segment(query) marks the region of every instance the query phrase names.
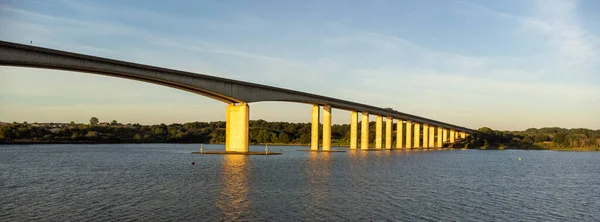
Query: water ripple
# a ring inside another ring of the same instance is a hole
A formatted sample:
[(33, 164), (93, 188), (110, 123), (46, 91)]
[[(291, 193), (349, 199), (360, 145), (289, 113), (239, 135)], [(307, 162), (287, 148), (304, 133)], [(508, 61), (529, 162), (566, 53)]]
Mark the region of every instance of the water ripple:
[[(163, 221), (186, 220), (215, 221), (484, 221), (600, 221), (600, 165), (600, 153), (583, 153), (516, 151), (464, 151), (460, 150), (426, 151), (350, 151), (346, 153), (325, 153), (295, 152), (300, 147), (272, 147), (285, 153), (279, 156), (234, 156), (192, 155), (188, 153), (197, 150), (198, 144), (134, 144), (128, 145), (54, 145), (0, 146), (0, 221)], [(205, 149), (223, 149), (219, 146), (204, 145)], [(259, 151), (263, 147), (252, 147)]]

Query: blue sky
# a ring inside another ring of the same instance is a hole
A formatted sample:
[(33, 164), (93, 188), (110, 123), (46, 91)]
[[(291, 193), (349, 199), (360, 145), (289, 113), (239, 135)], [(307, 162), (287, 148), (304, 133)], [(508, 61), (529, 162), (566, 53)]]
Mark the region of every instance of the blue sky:
[[(432, 0), (414, 1), (175, 1), (78, 1), (64, 0), (32, 1), (0, 0), (0, 39), (46, 47), (282, 87), (384, 107), (392, 107), (400, 111), (472, 128), (487, 126), (497, 129), (515, 130), (546, 126), (600, 128), (600, 1), (590, 0), (568, 1), (551, 0), (475, 1)], [(156, 85), (128, 80), (80, 73), (13, 67), (0, 67), (0, 121), (59, 122), (87, 122), (91, 116), (97, 116), (101, 121), (138, 122), (144, 124), (224, 120), (226, 104), (193, 94)], [(310, 108), (307, 104), (265, 102), (251, 104), (251, 118), (275, 121), (310, 122)], [(333, 123), (348, 123), (350, 116), (348, 111), (333, 110)]]

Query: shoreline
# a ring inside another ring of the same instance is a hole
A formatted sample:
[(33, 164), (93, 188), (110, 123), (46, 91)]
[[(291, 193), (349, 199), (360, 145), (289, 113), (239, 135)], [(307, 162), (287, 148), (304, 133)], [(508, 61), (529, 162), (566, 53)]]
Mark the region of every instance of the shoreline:
[(505, 147), (501, 148), (497, 147), (491, 147), (483, 148), (485, 147), (481, 147), (479, 148), (473, 148), (471, 149), (482, 150), (521, 150), (542, 151), (562, 151), (583, 152), (598, 152), (600, 151), (600, 147), (583, 147), (563, 148), (549, 148), (539, 147), (521, 148), (517, 148)]
[[(75, 145), (79, 144), (84, 145), (89, 145), (96, 144), (94, 145), (107, 144), (196, 144), (219, 145), (225, 145), (225, 143), (211, 143), (189, 142), (138, 142), (130, 141), (124, 142), (122, 141), (118, 142), (102, 141), (104, 142), (96, 141), (13, 141), (9, 142), (5, 141), (1, 141), (0, 145), (41, 145), (66, 144)], [(600, 147), (580, 147), (568, 148), (560, 147), (562, 148), (536, 147), (518, 148), (508, 147), (475, 147), (467, 149), (478, 150), (526, 150), (541, 151), (545, 150), (556, 151), (588, 152), (600, 152)], [(250, 146), (263, 146), (267, 145), (272, 146), (285, 146), (292, 147), (290, 146), (301, 147), (310, 147), (310, 144), (294, 144), (272, 143), (251, 143)], [(332, 144), (331, 147), (348, 147), (349, 145), (336, 144)], [(456, 149), (459, 147), (453, 147)]]
[[(38, 145), (38, 144), (42, 145), (63, 144), (74, 144), (72, 145), (81, 144), (196, 144), (219, 145), (225, 145), (225, 143), (212, 143), (190, 142), (110, 142), (88, 141), (76, 141), (78, 142), (70, 141), (57, 141), (53, 142), (41, 141), (15, 141), (9, 142), (3, 141), (5, 142), (0, 142), (0, 145)], [(296, 146), (309, 147), (311, 144), (285, 144), (267, 143), (269, 144), (261, 143), (252, 143), (248, 145), (262, 146), (266, 145), (273, 146)], [(332, 145), (332, 147), (344, 147), (342, 146), (336, 146)]]

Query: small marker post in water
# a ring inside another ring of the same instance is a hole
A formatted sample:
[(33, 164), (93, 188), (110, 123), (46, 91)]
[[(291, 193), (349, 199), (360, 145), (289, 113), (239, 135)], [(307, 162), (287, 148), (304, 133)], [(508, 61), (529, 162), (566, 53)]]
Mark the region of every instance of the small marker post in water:
[(268, 155), (268, 144), (264, 144), (266, 145), (265, 150), (265, 155)]
[(203, 154), (203, 144), (201, 144), (200, 151), (201, 154)]

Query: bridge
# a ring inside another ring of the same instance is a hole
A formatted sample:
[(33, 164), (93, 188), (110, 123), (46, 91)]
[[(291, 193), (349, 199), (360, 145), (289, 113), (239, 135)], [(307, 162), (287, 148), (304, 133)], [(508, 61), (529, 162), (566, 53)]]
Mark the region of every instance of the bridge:
[[(104, 58), (45, 48), (8, 42), (0, 40), (0, 65), (72, 71), (136, 80), (165, 86), (187, 91), (211, 98), (226, 103), (226, 152), (248, 152), (249, 124), (249, 103), (268, 101), (294, 102), (312, 105), (311, 151), (331, 151), (331, 124), (332, 108), (351, 111), (350, 124), (351, 128), (350, 149), (358, 149), (358, 117), (360, 112), (361, 120), (360, 149), (374, 149), (369, 147), (369, 115), (376, 116), (376, 128), (375, 149), (441, 148), (444, 143), (454, 143), (457, 138), (465, 138), (474, 131), (463, 127), (397, 111), (309, 93), (206, 75), (146, 65)], [(322, 140), (321, 150), (319, 150), (319, 128), (322, 107)], [(396, 126), (396, 140), (393, 147), (392, 135), (394, 122)], [(384, 117), (386, 122), (385, 133), (385, 141), (383, 137), (383, 121)]]

